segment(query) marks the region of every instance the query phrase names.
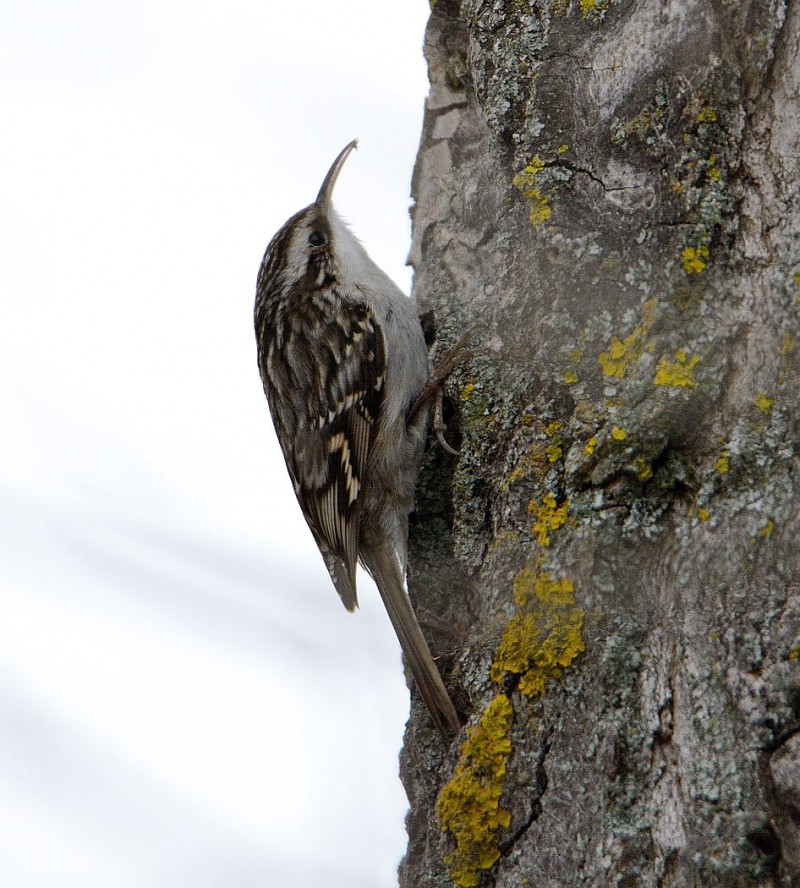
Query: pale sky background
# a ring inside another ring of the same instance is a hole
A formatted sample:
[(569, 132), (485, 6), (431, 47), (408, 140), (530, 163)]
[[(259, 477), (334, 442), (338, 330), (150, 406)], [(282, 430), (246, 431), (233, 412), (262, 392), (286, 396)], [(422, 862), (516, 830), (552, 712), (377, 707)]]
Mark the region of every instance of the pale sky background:
[(306, 3), (70, 0), (14, 0), (4, 5), (0, 38), (0, 630), (0, 885), (13, 888), (391, 888), (404, 846), (405, 795), (397, 778), (397, 756), (408, 705), (398, 646), (372, 586), (361, 580), (362, 609), (352, 617), (342, 608), (299, 512), (277, 447), (255, 363), (252, 310), (256, 274), (265, 245), (286, 218), (312, 200), (334, 155), (354, 136), (361, 140), (337, 184), (337, 205), (378, 263), (408, 291), (409, 189), (427, 85), (422, 50), (427, 0), (383, 5), (357, 0)]

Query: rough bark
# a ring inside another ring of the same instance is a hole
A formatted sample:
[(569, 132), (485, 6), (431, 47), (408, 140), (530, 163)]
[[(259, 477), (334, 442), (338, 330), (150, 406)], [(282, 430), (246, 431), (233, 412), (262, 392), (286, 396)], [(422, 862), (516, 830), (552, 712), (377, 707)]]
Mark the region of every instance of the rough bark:
[(446, 751), (415, 699), (402, 758), (402, 774), (410, 799), (408, 855), (401, 866), (400, 886), (784, 886), (800, 884), (800, 495), (797, 490), (800, 329), (800, 4), (778, 0), (437, 0), (425, 35), (431, 85), (414, 182), (412, 259), (417, 300), (433, 311), (441, 348), (472, 329), (474, 351), (447, 382), (460, 457), (431, 450), (420, 487), (411, 548), (411, 589), (466, 727)]

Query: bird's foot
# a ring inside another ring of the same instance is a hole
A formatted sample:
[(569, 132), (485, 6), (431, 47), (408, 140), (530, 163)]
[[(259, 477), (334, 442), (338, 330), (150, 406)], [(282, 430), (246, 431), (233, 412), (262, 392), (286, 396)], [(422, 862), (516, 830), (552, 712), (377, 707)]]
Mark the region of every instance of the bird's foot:
[(450, 446), (444, 435), (446, 428), (443, 417), (443, 391), (442, 384), (459, 363), (469, 357), (470, 353), (465, 347), (469, 339), (469, 333), (464, 333), (459, 339), (454, 346), (449, 349), (440, 361), (434, 364), (429, 378), (409, 411), (407, 425), (412, 420), (420, 409), (432, 398), (434, 399), (432, 426), (439, 444), (445, 451), (456, 456), (459, 452)]

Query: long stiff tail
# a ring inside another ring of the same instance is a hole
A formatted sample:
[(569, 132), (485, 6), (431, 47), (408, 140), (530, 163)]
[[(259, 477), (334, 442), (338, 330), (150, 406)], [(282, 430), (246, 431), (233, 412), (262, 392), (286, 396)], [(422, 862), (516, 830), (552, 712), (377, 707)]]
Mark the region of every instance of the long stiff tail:
[(400, 643), (406, 660), (418, 689), (421, 694), (435, 725), (447, 743), (461, 728), (457, 713), (443, 682), (404, 588), (403, 579), (398, 562), (392, 553), (384, 551), (375, 556), (365, 560), (367, 568), (375, 581)]

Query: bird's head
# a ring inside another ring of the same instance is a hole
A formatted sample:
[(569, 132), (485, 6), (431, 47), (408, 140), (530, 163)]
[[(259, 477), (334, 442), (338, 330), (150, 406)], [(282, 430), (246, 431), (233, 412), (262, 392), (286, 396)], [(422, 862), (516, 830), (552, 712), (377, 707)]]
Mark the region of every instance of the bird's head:
[(314, 202), (290, 218), (275, 235), (267, 248), (259, 275), (259, 291), (263, 283), (272, 289), (276, 284), (286, 286), (301, 282), (309, 289), (322, 286), (331, 278), (340, 278), (343, 271), (366, 255), (357, 240), (334, 210), (332, 200), (335, 184), (348, 156), (357, 146), (357, 140), (353, 140), (342, 149), (327, 172)]

